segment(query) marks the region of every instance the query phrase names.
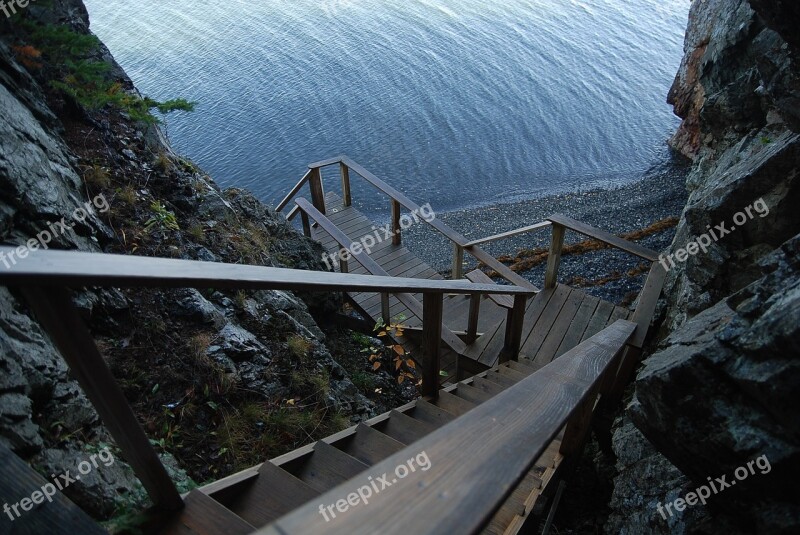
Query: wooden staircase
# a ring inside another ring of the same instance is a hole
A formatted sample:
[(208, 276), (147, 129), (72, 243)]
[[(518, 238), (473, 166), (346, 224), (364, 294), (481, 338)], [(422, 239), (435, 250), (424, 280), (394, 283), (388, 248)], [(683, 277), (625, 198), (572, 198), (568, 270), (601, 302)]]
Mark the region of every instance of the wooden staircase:
[[(634, 314), (556, 282), (564, 231), (571, 229), (654, 262), (653, 252), (563, 216), (551, 216), (549, 222), (525, 227), (519, 232), (552, 226), (553, 238), (544, 289), (540, 290), (479, 249), (478, 243), (509, 236), (516, 231), (471, 242), (436, 220), (428, 223), (453, 241), (455, 259), (467, 252), (506, 278), (511, 285), (496, 285), (481, 272), (467, 273), (467, 280), (447, 280), (420, 267), (402, 268), (403, 262), (415, 262), (407, 250), (400, 250), (400, 235), (374, 257), (359, 251), (335, 273), (127, 256), (40, 250), (0, 275), (0, 283), (17, 288), (52, 339), (154, 503), (147, 525), (147, 533), (222, 534), (487, 533), (509, 535), (532, 529), (570, 465), (578, 456), (598, 404), (618, 399), (639, 357), (665, 274), (655, 261)], [(418, 334), (401, 341), (412, 350), (422, 374), (422, 398), (335, 434), (180, 496), (121, 392), (65, 289), (84, 286), (253, 289), (343, 292), (367, 318), (390, 317), (397, 305), (410, 313), (407, 330)], [(349, 173), (352, 169), (392, 198), (393, 227), (399, 228), (400, 206), (413, 210), (420, 207), (351, 160), (343, 157), (316, 163), (280, 205), (279, 210), (308, 182), (313, 201), (298, 199), (290, 217), (300, 213), (306, 234), (315, 233), (332, 250), (356, 243), (327, 214), (319, 168), (339, 164), (343, 182), (342, 223), (359, 219), (350, 206)], [(41, 525), (54, 526), (58, 517), (88, 521), (63, 499), (46, 509)], [(448, 350), (454, 357), (456, 372), (443, 388), (439, 379)], [(29, 477), (11, 493), (25, 495)], [(371, 487), (369, 502), (355, 491)], [(74, 533), (67, 524), (52, 533)], [(420, 465), (420, 455), (429, 461), (426, 468)]]

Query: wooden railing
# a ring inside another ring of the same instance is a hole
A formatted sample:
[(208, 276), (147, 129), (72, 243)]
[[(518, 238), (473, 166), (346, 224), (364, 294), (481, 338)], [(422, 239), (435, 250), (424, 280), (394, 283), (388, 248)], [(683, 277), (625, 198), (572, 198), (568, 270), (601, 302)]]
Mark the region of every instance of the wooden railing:
[[(351, 201), (350, 174), (351, 170), (357, 174), (383, 194), (389, 197), (392, 216), (392, 226), (394, 233), (394, 244), (398, 246), (401, 242), (400, 214), (403, 208), (413, 213), (420, 213), (421, 207), (401, 192), (386, 183), (347, 156), (340, 156), (313, 163), (308, 166), (310, 171), (275, 209), (280, 212), (286, 207), (291, 199), (301, 190), (303, 185), (308, 181), (312, 205), (322, 214), (326, 213), (324, 190), (320, 177), (322, 168), (333, 165), (339, 165), (342, 182), (342, 189), (346, 194), (344, 205), (349, 206)], [(467, 252), (511, 283), (535, 292), (540, 291), (537, 287), (511, 270), (486, 252), (437, 218), (424, 221), (453, 243), (454, 251), (463, 258), (463, 251)], [(295, 208), (287, 214), (287, 219), (295, 218), (299, 210)]]
[[(183, 507), (183, 501), (108, 368), (80, 314), (73, 304), (67, 289), (85, 287), (210, 288), (240, 290), (357, 291), (400, 294), (422, 293), (423, 342), (422, 369), (424, 391), (433, 396), (437, 395), (443, 298), (445, 294), (506, 294), (525, 297), (531, 293), (528, 289), (511, 286), (475, 284), (464, 281), (447, 281), (323, 272), (171, 259), (63, 251), (34, 251), (7, 270), (0, 270), (0, 285), (18, 289), (40, 323), (48, 332), (79, 383), (158, 509), (173, 510)], [(0, 246), (0, 254), (11, 255), (13, 248)], [(325, 218), (317, 212), (313, 212), (320, 221)]]
[[(392, 534), (421, 533), (479, 533), (560, 431), (565, 429), (559, 452), (566, 457), (573, 456), (579, 451), (598, 397), (606, 395), (621, 352), (637, 327), (631, 322), (619, 320), (612, 325), (588, 339), (541, 369), (412, 444), (369, 468), (366, 472), (330, 490), (256, 533), (264, 535), (294, 535), (370, 533)], [(395, 468), (423, 451), (429, 460), (429, 470), (422, 472), (418, 471), (379, 493), (372, 494), (368, 503), (352, 507), (345, 513), (327, 521), (319, 512), (320, 504), (336, 503), (369, 482), (367, 476), (374, 478), (394, 473)]]

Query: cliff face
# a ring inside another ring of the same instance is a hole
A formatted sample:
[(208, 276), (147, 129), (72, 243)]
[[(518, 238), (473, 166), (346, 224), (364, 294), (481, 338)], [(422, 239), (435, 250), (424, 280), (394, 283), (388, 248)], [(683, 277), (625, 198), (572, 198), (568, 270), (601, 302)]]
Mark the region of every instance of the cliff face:
[[(88, 34), (89, 18), (81, 0), (57, 0), (42, 8), (31, 3), (20, 17), (0, 21), (0, 243), (18, 245), (40, 238), (50, 248), (160, 256), (322, 270), (321, 246), (297, 233), (282, 217), (243, 190), (221, 190), (207, 174), (171, 151), (157, 128), (134, 121), (124, 112), (107, 107), (87, 111), (48, 83), (44, 55), (28, 43), (23, 21), (39, 28), (70, 27), (69, 38)], [(197, 481), (216, 479), (309, 440), (328, 434), (386, 408), (364, 397), (326, 346), (327, 339), (310, 312), (330, 310), (330, 297), (294, 295), (288, 292), (150, 291), (87, 290), (75, 294), (74, 301), (92, 328), (98, 344), (150, 437), (157, 445), (182, 491), (191, 483), (184, 470)], [(61, 473), (74, 467), (90, 453), (113, 442), (48, 337), (13, 290), (0, 287), (0, 441), (43, 473)], [(122, 458), (69, 486), (66, 495), (100, 519), (144, 502), (143, 490)], [(114, 88), (136, 95), (133, 85), (100, 42), (94, 56), (108, 64)], [(375, 376), (370, 392), (380, 385), (387, 395), (398, 389), (389, 376)], [(20, 258), (2, 258), (1, 264), (25, 261)], [(293, 408), (295, 399), (302, 400), (303, 408)]]
[[(800, 430), (794, 409), (800, 384), (800, 235), (798, 170), (800, 166), (800, 81), (796, 30), (800, 25), (796, 3), (766, 0), (705, 0), (692, 3), (683, 62), (668, 98), (684, 121), (671, 142), (675, 148), (695, 159), (687, 184), (690, 195), (671, 248), (662, 258), (669, 271), (662, 309), (660, 341), (636, 378), (635, 393), (614, 437), (619, 464), (608, 530), (615, 533), (764, 532), (796, 532), (800, 523), (796, 479), (800, 474)], [(722, 476), (735, 484), (711, 494), (707, 505), (693, 504), (665, 514), (657, 509)], [(736, 469), (767, 458), (770, 466), (739, 480)]]

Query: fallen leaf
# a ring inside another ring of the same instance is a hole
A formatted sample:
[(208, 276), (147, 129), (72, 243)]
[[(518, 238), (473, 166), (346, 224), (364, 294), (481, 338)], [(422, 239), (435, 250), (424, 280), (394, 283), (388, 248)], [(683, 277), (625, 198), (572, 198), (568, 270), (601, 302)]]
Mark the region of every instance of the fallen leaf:
[(373, 370), (376, 370), (380, 368), (381, 364), (381, 362), (375, 362), (373, 365)]
[(396, 353), (401, 356), (403, 356), (405, 355), (405, 351), (403, 347), (400, 345), (394, 345), (393, 348)]

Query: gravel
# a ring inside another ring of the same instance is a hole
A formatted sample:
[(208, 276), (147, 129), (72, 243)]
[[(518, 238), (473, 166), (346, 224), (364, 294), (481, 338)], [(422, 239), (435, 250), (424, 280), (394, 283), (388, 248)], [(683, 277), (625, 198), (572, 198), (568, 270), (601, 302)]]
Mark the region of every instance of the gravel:
[[(617, 234), (642, 229), (655, 222), (671, 216), (679, 217), (689, 196), (684, 186), (688, 167), (681, 162), (669, 162), (650, 168), (639, 181), (613, 189), (601, 189), (548, 196), (520, 202), (436, 214), (439, 219), (468, 238), (475, 239), (504, 232), (541, 221), (550, 214), (561, 213), (601, 229)], [(559, 280), (564, 283), (576, 275), (592, 281), (617, 273), (623, 273), (642, 264), (643, 260), (615, 249), (607, 249), (579, 255), (563, 255), (559, 271)], [(417, 224), (403, 232), (403, 243), (443, 275), (449, 276), (452, 256), (452, 244), (428, 225)], [(485, 245), (484, 249), (494, 256), (514, 255), (521, 249), (550, 246), (550, 231), (545, 229)], [(588, 293), (618, 304), (630, 299), (631, 293), (640, 290), (647, 272), (639, 275), (585, 288)], [(660, 252), (669, 246), (674, 236), (674, 227), (637, 241), (644, 246)], [(540, 265), (520, 274), (538, 286), (543, 284), (545, 265)], [(568, 231), (565, 244), (583, 241), (585, 237)], [(467, 253), (465, 257), (465, 272), (477, 267), (477, 262)]]

